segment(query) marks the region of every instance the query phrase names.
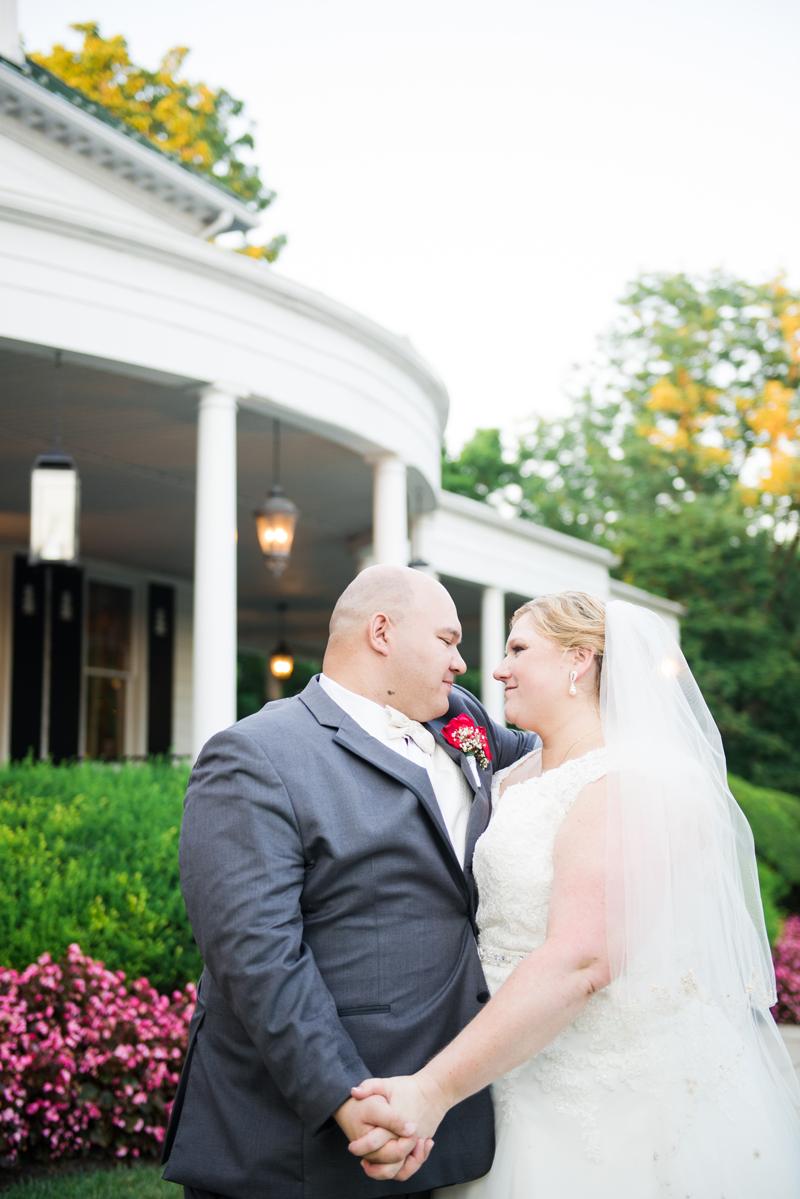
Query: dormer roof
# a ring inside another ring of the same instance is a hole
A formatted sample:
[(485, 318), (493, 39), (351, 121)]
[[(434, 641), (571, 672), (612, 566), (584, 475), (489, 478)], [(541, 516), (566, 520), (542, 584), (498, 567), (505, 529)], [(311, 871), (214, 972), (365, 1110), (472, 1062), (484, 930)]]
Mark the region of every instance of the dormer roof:
[(135, 130), (31, 60), (18, 65), (0, 57), (0, 111), (43, 134), (85, 161), (90, 161), (130, 183), (133, 200), (137, 189), (163, 204), (166, 209), (191, 217), (203, 227), (207, 236), (227, 230), (246, 231), (258, 225), (261, 217), (232, 191), (211, 177), (203, 175), (157, 147)]

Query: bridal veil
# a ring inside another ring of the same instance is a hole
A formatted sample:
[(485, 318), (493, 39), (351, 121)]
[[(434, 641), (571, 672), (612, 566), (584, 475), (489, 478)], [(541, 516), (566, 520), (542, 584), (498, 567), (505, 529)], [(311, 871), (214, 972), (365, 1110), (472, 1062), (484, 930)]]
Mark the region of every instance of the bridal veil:
[(601, 675), (601, 716), (610, 764), (608, 781), (607, 924), (612, 979), (609, 994), (625, 1025), (660, 1029), (641, 1088), (657, 1099), (662, 1114), (660, 1152), (678, 1168), (672, 1184), (678, 1186), (681, 1142), (691, 1128), (701, 1099), (726, 1111), (746, 1103), (768, 1114), (774, 1132), (797, 1162), (800, 1149), (800, 1089), (769, 1008), (775, 1003), (775, 979), (762, 909), (752, 833), (729, 788), (720, 734), (679, 646), (663, 621), (654, 613), (620, 600), (606, 604), (606, 643)]

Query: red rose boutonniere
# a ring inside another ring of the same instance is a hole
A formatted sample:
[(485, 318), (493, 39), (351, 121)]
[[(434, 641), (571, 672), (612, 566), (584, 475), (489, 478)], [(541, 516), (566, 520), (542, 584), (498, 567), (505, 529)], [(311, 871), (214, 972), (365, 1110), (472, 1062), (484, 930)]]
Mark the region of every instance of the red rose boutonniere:
[(442, 733), (449, 743), (467, 756), (475, 757), (482, 770), (487, 768), (492, 759), (485, 728), (474, 723), (470, 717), (464, 713), (453, 719), (442, 729)]

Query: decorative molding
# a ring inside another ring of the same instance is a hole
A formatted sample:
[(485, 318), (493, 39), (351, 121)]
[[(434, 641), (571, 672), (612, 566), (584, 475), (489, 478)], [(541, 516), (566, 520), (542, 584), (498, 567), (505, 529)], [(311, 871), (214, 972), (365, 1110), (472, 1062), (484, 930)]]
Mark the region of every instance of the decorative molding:
[[(448, 491), (441, 491), (437, 498), (437, 505), (443, 510), (467, 519), (490, 525), (505, 532), (547, 545), (578, 557), (582, 557), (610, 568), (618, 565), (620, 559), (610, 551), (591, 543), (545, 527), (525, 519), (504, 517), (489, 505)], [(642, 597), (647, 593), (641, 592)]]
[(86, 217), (75, 209), (65, 214), (64, 208), (27, 197), (18, 197), (0, 188), (0, 219), (106, 247), (113, 250), (160, 262), (186, 272), (202, 275), (292, 311), (316, 323), (328, 326), (365, 346), (409, 375), (432, 402), (441, 433), (446, 425), (449, 407), (449, 398), (444, 384), (406, 338), (396, 335), (334, 300), (277, 274), (263, 263), (187, 236), (163, 235), (140, 228), (134, 230), (107, 220)]
[(609, 583), (610, 599), (622, 600), (651, 609), (668, 613), (676, 617), (682, 617), (687, 615), (688, 609), (679, 603), (660, 596), (649, 593), (639, 588), (616, 579), (610, 578)]
[(96, 111), (101, 108), (71, 89), (63, 89), (75, 98), (72, 102), (35, 81), (38, 70), (46, 80), (49, 74), (32, 64), (20, 70), (6, 61), (0, 61), (0, 111), (64, 147), (79, 158), (90, 161), (130, 184), (133, 202), (139, 191), (156, 198), (169, 210), (192, 215), (205, 226), (217, 224), (223, 212), (231, 212), (229, 229), (246, 231), (258, 225), (261, 217), (225, 187), (204, 179), (172, 160), (154, 146), (141, 142), (133, 130), (129, 134), (116, 120), (112, 123)]

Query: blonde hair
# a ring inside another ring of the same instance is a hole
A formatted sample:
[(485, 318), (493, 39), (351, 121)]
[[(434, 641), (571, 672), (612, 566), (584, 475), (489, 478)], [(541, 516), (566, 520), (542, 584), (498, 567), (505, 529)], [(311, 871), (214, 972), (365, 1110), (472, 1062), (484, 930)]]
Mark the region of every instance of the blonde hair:
[(567, 591), (559, 593), (540, 596), (525, 603), (514, 614), (511, 621), (511, 627), (523, 616), (530, 614), (540, 633), (564, 651), (580, 648), (591, 648), (595, 654), (595, 683), (598, 694), (605, 643), (605, 602), (598, 597), (582, 591)]

